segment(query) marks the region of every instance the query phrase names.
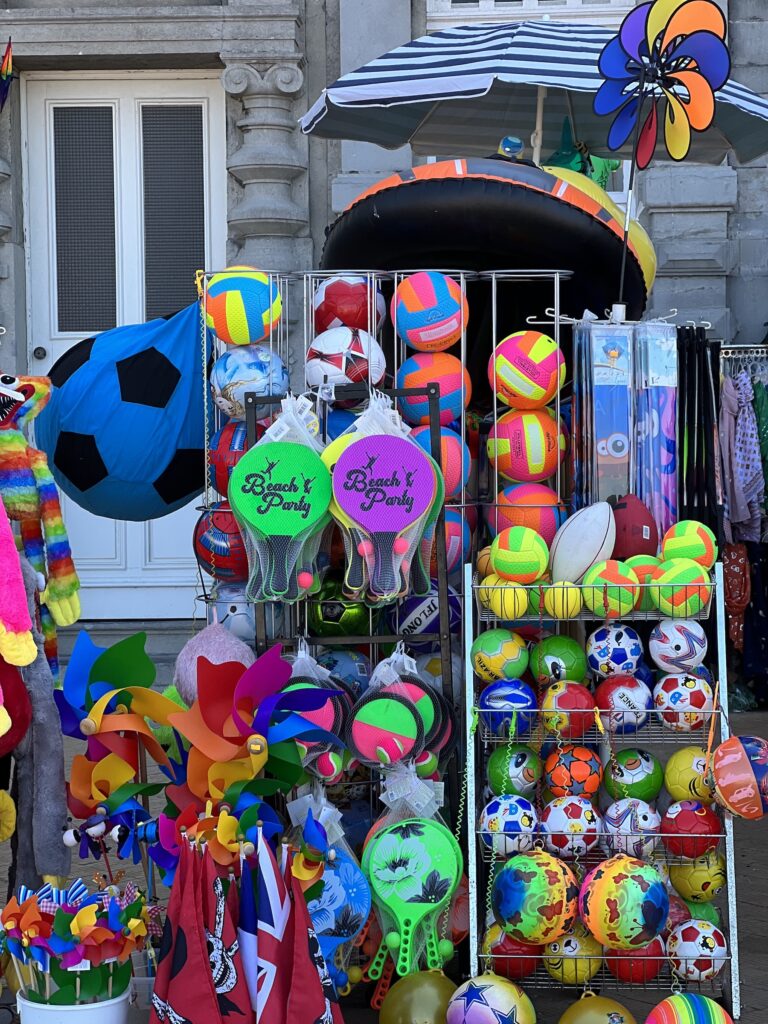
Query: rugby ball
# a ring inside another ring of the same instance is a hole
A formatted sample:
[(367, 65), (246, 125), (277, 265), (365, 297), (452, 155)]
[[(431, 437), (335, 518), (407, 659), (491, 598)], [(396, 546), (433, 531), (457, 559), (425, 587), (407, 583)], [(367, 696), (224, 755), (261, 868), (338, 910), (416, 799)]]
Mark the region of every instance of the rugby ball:
[(616, 530), (613, 512), (608, 502), (598, 502), (575, 513), (557, 531), (550, 550), (550, 565), (553, 582), (564, 581), (579, 583), (590, 568), (599, 562), (611, 557), (616, 539)]
[(616, 530), (616, 538), (612, 558), (622, 560), (638, 555), (648, 555), (653, 556), (657, 555), (659, 538), (656, 524), (652, 514), (641, 500), (632, 494), (611, 500)]

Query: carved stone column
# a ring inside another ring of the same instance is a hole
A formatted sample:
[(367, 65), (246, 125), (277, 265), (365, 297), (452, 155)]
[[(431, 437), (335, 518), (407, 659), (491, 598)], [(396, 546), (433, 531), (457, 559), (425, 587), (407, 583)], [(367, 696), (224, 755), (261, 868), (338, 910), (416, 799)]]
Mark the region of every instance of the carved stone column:
[(309, 269), (312, 260), (307, 189), (307, 146), (297, 127), (294, 101), (302, 91), (304, 78), (298, 59), (266, 65), (240, 62), (229, 64), (221, 76), (225, 92), (241, 101), (242, 112), (236, 116), (235, 146), (231, 145), (227, 164), (230, 175), (241, 187), (240, 194), (231, 202), (228, 215), (230, 239), (237, 248), (236, 261), (275, 271)]

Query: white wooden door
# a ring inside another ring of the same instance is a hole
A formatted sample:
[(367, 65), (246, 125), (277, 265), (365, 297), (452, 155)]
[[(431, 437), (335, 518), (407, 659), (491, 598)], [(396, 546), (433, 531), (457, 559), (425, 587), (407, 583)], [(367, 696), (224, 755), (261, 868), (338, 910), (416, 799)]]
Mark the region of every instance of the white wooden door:
[[(226, 134), (224, 94), (215, 72), (192, 75), (179, 72), (91, 76), (79, 73), (30, 73), (23, 78), (29, 365), (31, 374), (42, 375), (75, 342), (111, 327), (140, 322), (175, 311), (195, 300), (194, 270), (224, 266), (226, 238)], [(197, 572), (191, 545), (198, 501), (169, 516), (146, 523), (115, 521), (92, 516), (63, 496), (63, 511), (81, 584), (84, 619), (189, 617), (193, 613)]]

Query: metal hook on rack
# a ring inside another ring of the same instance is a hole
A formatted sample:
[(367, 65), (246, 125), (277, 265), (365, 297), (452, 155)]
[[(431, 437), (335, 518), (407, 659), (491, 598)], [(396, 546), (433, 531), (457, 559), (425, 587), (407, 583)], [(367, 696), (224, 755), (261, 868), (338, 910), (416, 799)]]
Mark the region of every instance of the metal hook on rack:
[[(537, 319), (536, 315), (531, 315), (526, 318), (526, 324), (533, 326), (550, 326), (556, 322), (555, 311), (553, 307), (547, 307), (544, 311), (544, 317), (548, 319)], [(565, 324), (574, 325), (582, 321), (564, 314), (560, 314), (558, 319), (561, 324)]]

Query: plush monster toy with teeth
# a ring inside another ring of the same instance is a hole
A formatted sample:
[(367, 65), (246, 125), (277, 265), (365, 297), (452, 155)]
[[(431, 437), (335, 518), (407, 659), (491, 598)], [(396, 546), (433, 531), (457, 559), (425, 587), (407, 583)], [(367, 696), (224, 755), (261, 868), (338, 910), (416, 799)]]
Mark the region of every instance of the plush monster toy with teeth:
[(51, 383), (47, 378), (24, 377), (0, 373), (0, 495), (10, 520), (18, 523), (24, 553), (32, 566), (44, 580), (41, 615), (46, 655), (55, 678), (58, 672), (58, 663), (55, 626), (70, 626), (80, 617), (79, 582), (73, 563), (68, 539), (62, 518), (58, 492), (44, 453), (32, 447), (23, 432), (28, 423), (42, 410), (50, 397)]

